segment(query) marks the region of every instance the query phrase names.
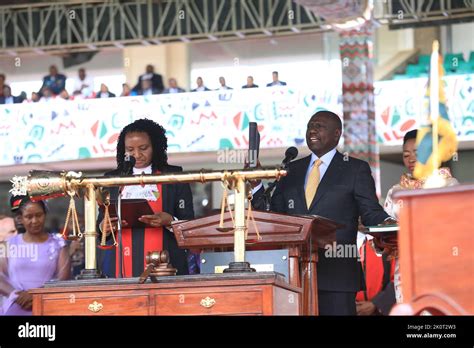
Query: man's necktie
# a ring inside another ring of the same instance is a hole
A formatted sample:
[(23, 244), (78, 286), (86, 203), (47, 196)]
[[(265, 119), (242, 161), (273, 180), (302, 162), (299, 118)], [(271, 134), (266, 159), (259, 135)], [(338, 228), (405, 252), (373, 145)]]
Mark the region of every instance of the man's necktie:
[(313, 167), (310, 172), (308, 177), (305, 191), (305, 195), (307, 207), (309, 209), (314, 198), (319, 184), (320, 178), (319, 166), (321, 165), (322, 161), (318, 159), (318, 160), (314, 162)]

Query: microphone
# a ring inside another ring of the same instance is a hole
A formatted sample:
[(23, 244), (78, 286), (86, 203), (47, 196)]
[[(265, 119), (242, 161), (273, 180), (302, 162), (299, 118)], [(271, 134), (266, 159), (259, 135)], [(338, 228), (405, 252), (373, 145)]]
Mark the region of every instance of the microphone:
[(287, 168), (287, 167), (289, 163), (290, 162), (297, 157), (298, 153), (298, 152), (297, 148), (293, 146), (294, 147), (289, 147), (285, 152), (285, 157), (281, 164), (281, 168)]
[(132, 174), (133, 170), (133, 168), (135, 165), (136, 161), (135, 157), (129, 154), (130, 153), (125, 153), (124, 160), (122, 167), (122, 175), (128, 175)]

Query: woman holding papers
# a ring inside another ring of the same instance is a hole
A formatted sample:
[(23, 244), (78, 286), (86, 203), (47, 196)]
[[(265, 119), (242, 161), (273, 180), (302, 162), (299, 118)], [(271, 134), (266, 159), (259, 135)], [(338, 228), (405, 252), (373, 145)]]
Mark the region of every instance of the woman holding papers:
[[(388, 192), (384, 205), (384, 210), (391, 216), (398, 219), (399, 210), (400, 206), (398, 202), (394, 202), (392, 197), (394, 193), (400, 190), (415, 189), (419, 189), (423, 187), (424, 182), (425, 181), (413, 178), (413, 173), (417, 160), (417, 153), (416, 144), (417, 130), (413, 130), (406, 133), (403, 140), (403, 160), (404, 166), (408, 169), (408, 173), (404, 173), (401, 177), (400, 182), (392, 187)], [(394, 278), (395, 292), (397, 303), (402, 303), (403, 299), (401, 289), (401, 283), (399, 269), (399, 264), (398, 259), (396, 261)], [(449, 186), (454, 185), (458, 183), (456, 179), (452, 177), (449, 168), (444, 167), (439, 169), (439, 174), (447, 180)]]
[[(156, 184), (154, 185), (146, 185), (126, 186), (119, 191), (122, 199), (122, 204), (128, 199), (137, 199), (146, 200), (153, 213), (141, 215), (138, 219), (143, 227), (129, 226), (125, 220), (122, 224), (122, 239), (123, 243), (122, 254), (122, 273), (124, 277), (138, 277), (145, 270), (145, 259), (147, 252), (165, 250), (169, 252), (171, 264), (178, 270), (177, 275), (188, 274), (186, 252), (178, 247), (174, 234), (169, 230), (172, 220), (186, 220), (194, 218), (194, 213), (192, 195), (189, 184)], [(117, 169), (104, 175), (147, 174), (173, 173), (182, 171), (181, 167), (169, 165), (167, 161), (167, 141), (164, 128), (152, 120), (140, 119), (128, 125), (122, 130), (118, 140), (117, 149)], [(114, 249), (102, 251), (99, 260), (103, 272), (110, 277), (117, 277), (119, 273), (118, 260), (120, 251), (118, 247)], [(108, 234), (117, 232), (117, 218), (113, 218), (113, 232), (103, 221), (103, 212), (100, 212), (98, 221), (100, 221), (100, 229)], [(135, 159), (133, 168), (126, 168), (125, 158), (131, 156)], [(111, 199), (114, 200), (114, 193), (111, 191)], [(119, 193), (115, 192), (115, 200)]]

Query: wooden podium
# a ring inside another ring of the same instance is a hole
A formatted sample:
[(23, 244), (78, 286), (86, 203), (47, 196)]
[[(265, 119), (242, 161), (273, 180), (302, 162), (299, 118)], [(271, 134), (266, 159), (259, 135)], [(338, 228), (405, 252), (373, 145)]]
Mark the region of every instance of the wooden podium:
[(400, 219), (399, 246), (399, 256), (403, 298), (404, 303), (395, 307), (390, 314), (417, 315), (426, 310), (435, 315), (474, 315), (474, 308), (474, 184), (453, 186), (447, 188), (420, 190), (402, 191), (393, 196), (402, 205)]
[[(302, 315), (314, 315), (318, 314), (316, 266), (318, 246), (335, 241), (335, 230), (340, 226), (332, 221), (321, 217), (295, 216), (254, 211), (254, 216), (262, 239), (256, 245), (260, 247), (289, 247), (289, 282), (278, 273), (268, 272), (232, 273), (158, 277), (157, 283), (149, 282), (140, 285), (137, 278), (77, 280), (47, 283), (44, 287), (30, 290), (33, 296), (33, 315)], [(173, 229), (180, 247), (187, 248), (212, 249), (233, 248), (233, 232), (224, 233), (217, 231), (220, 215), (213, 215), (204, 218), (188, 221), (178, 221), (173, 224)], [(231, 217), (228, 212), (225, 216), (225, 226), (232, 227)], [(252, 224), (250, 224), (249, 239), (257, 239)]]
[[(327, 244), (332, 244), (336, 239), (336, 229), (343, 226), (333, 221), (319, 216), (298, 216), (259, 211), (252, 211), (261, 239), (257, 241), (257, 235), (252, 222), (248, 223), (248, 235), (246, 249), (252, 251), (252, 247), (259, 248), (287, 248), (289, 252), (289, 277), (288, 281), (291, 286), (303, 289), (302, 310), (302, 315), (318, 315), (317, 268), (318, 247), (322, 247)], [(233, 247), (234, 239), (232, 232), (221, 232), (217, 230), (220, 220), (220, 213), (189, 221), (180, 221), (173, 223), (172, 228), (180, 248), (222, 251)], [(233, 224), (229, 211), (224, 216), (224, 228), (231, 228)]]

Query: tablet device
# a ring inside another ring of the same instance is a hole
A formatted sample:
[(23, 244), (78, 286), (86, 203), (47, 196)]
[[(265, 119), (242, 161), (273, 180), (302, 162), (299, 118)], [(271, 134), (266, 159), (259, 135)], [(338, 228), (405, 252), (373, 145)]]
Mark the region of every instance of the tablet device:
[[(136, 227), (143, 228), (147, 225), (138, 220), (141, 216), (146, 215), (153, 215), (154, 213), (149, 204), (147, 200), (143, 199), (122, 199), (121, 202), (122, 220), (127, 221), (128, 225), (126, 228), (132, 228)], [(112, 201), (109, 208), (110, 218), (117, 217), (117, 201)]]

